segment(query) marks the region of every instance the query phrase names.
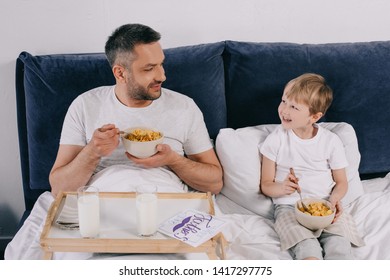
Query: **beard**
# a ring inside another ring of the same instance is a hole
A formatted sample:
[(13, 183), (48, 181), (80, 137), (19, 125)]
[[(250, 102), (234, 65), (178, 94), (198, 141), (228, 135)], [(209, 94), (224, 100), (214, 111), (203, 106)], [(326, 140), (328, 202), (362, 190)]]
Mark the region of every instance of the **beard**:
[(131, 99), (140, 100), (154, 100), (158, 99), (161, 95), (161, 89), (153, 93), (151, 93), (146, 89), (142, 87), (135, 87), (137, 88), (132, 88), (132, 89), (128, 91), (129, 95), (133, 98)]
[(153, 91), (150, 89), (154, 86), (163, 84), (161, 83), (163, 82), (155, 82), (150, 84), (146, 87), (144, 87), (137, 83), (133, 80), (131, 83), (127, 83), (129, 84), (127, 91), (128, 96), (133, 99), (136, 100), (148, 100), (152, 101), (158, 99), (161, 95), (161, 88), (157, 91)]

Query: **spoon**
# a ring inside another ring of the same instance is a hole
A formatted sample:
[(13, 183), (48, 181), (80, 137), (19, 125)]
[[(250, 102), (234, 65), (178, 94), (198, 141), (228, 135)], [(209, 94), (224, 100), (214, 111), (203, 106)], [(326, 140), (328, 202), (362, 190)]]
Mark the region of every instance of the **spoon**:
[(125, 138), (128, 138), (126, 137), (130, 134), (124, 131), (119, 131), (119, 133), (117, 133)]
[[(303, 202), (300, 189), (297, 190), (297, 191), (300, 197), (300, 202), (305, 211), (310, 213), (310, 210), (309, 209)], [(291, 182), (298, 184), (298, 181), (294, 171), (293, 168), (290, 168), (290, 172), (295, 178), (296, 179)]]

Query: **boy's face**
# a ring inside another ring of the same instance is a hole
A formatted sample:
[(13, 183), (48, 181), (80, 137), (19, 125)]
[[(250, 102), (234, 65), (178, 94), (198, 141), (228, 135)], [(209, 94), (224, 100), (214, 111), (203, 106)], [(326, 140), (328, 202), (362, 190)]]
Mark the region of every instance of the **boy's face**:
[(284, 91), (281, 102), (278, 108), (278, 111), (282, 126), (286, 129), (291, 129), (295, 130), (306, 129), (312, 127), (312, 124), (319, 120), (323, 113), (319, 113), (311, 115), (309, 110), (309, 106), (303, 103), (298, 103), (294, 100), (286, 97), (286, 93), (288, 93), (292, 86), (292, 84), (287, 85)]

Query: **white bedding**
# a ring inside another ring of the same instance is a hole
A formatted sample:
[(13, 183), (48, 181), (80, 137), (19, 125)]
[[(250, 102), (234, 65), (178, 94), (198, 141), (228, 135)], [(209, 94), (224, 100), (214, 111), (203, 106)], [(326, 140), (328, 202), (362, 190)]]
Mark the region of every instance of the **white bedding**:
[[(268, 260), (291, 259), (290, 253), (280, 250), (279, 238), (273, 228), (273, 221), (251, 213), (223, 196), (218, 196), (216, 200), (217, 215), (230, 222), (223, 229), (224, 236), (228, 243), (226, 249), (227, 259), (264, 259)], [(365, 193), (349, 205), (345, 210), (351, 213), (354, 218), (367, 246), (352, 249), (356, 259), (368, 259), (377, 260), (390, 259), (390, 242), (388, 238), (390, 234), (390, 173), (384, 178), (374, 179), (363, 181)], [(14, 239), (7, 248), (5, 254), (5, 259), (42, 259), (42, 253), (39, 243), (39, 239), (47, 212), (53, 200), (51, 193), (47, 192), (39, 197), (31, 214), (20, 231), (16, 235)], [(54, 259), (87, 259), (91, 258), (108, 259), (124, 258), (129, 259), (189, 259), (206, 257), (198, 254), (184, 255), (165, 254), (161, 255), (122, 255), (78, 253), (55, 253)]]
[[(356, 259), (365, 260), (381, 260), (390, 259), (390, 241), (388, 238), (390, 235), (390, 173), (384, 178), (374, 179), (363, 181), (364, 194), (350, 204), (345, 208), (354, 218), (361, 233), (366, 245), (362, 247), (354, 247), (353, 252)], [(276, 233), (273, 229), (273, 222), (258, 215), (232, 214), (225, 214), (224, 216), (232, 220), (229, 227), (224, 230), (225, 237), (229, 242), (227, 250), (227, 255), (229, 259), (291, 259), (291, 256), (285, 251), (280, 251), (280, 245)], [(225, 213), (238, 212), (239, 208), (232, 208), (232, 202), (229, 202), (229, 207), (233, 210), (223, 209)], [(220, 202), (223, 200), (218, 199), (219, 208), (226, 206)]]

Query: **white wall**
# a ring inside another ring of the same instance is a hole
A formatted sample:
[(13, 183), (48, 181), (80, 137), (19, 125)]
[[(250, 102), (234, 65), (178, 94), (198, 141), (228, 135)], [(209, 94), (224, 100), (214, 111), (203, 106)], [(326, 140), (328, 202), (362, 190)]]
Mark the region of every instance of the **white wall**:
[(243, 41), (315, 43), (390, 40), (390, 1), (384, 0), (262, 0), (195, 0), (191, 1), (181, 0), (72, 0), (1, 0), (0, 5), (0, 132), (0, 229), (0, 239), (14, 234), (17, 222), (24, 209), (19, 160), (14, 81), (15, 60), (20, 52), (25, 50), (33, 54), (88, 52), (102, 52), (106, 37), (119, 25), (130, 22), (139, 22), (149, 25), (162, 33), (162, 43), (164, 48), (186, 45), (219, 41), (228, 39)]

